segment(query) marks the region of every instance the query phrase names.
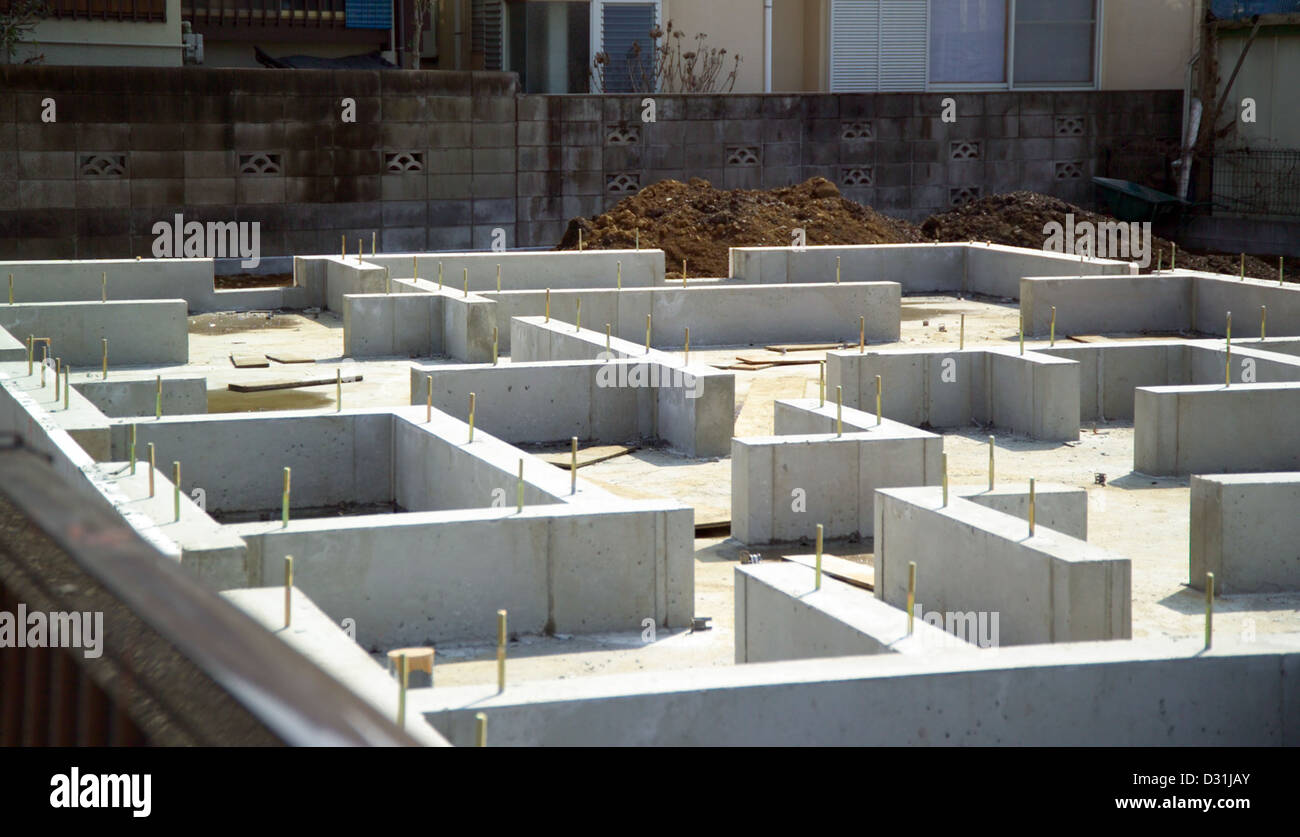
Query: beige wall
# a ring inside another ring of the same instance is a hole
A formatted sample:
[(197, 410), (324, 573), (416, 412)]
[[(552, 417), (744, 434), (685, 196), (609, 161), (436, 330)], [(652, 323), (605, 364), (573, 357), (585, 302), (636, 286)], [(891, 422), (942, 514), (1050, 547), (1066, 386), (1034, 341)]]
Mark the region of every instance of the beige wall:
[(694, 45), (694, 36), (700, 32), (707, 34), (706, 46), (728, 49), (725, 66), (727, 73), (732, 65), (732, 57), (738, 53), (742, 58), (733, 92), (755, 93), (763, 91), (764, 39), (764, 13), (763, 0), (662, 0), (662, 13), (665, 23), (671, 21), (675, 29), (685, 32), (684, 44)]
[(47, 20), (36, 25), (28, 42), (19, 47), (15, 60), (20, 62), (33, 55), (44, 55), (43, 63), (52, 65), (133, 66), (179, 66), (183, 63), (180, 28), (180, 0), (166, 0), (166, 22), (134, 22), (67, 20)]
[(1195, 51), (1201, 0), (1105, 0), (1103, 14), (1102, 71), (1101, 88), (1111, 90), (1184, 88), (1187, 63)]
[(774, 92), (796, 92), (804, 90), (804, 0), (773, 0), (773, 27), (772, 84)]

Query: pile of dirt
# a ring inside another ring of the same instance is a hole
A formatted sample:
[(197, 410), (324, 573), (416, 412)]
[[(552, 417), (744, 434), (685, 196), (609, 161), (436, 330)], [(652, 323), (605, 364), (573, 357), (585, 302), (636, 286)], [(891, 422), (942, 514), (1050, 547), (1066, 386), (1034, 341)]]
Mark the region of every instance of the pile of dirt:
[[(1111, 217), (1090, 211), (1055, 197), (1027, 191), (1018, 191), (982, 198), (945, 213), (929, 216), (920, 227), (927, 239), (949, 242), (972, 241), (1040, 249), (1049, 236), (1042, 231), (1049, 222), (1064, 224), (1067, 214), (1072, 214), (1075, 225), (1086, 222), (1095, 225), (1115, 221)], [(1239, 256), (1194, 253), (1179, 247), (1175, 258), (1177, 268), (1238, 275), (1241, 264)], [(1167, 269), (1174, 254), (1173, 241), (1153, 236), (1150, 263), (1142, 272), (1151, 272), (1162, 266)], [(1276, 279), (1276, 264), (1248, 255), (1245, 260), (1245, 275), (1265, 279)]]
[[(843, 197), (833, 183), (819, 176), (797, 185), (769, 190), (719, 190), (703, 179), (661, 181), (624, 200), (603, 215), (571, 219), (557, 250), (577, 250), (580, 230), (584, 249), (630, 249), (637, 245), (665, 250), (669, 274), (677, 275), (685, 258), (688, 276), (727, 277), (730, 246), (790, 246), (793, 229), (804, 228), (808, 245), (986, 241), (1005, 245), (1041, 249), (1048, 236), (1043, 230), (1051, 220), (1062, 224), (1070, 213), (1076, 223), (1098, 223), (1114, 220), (1054, 197), (1023, 190), (986, 197), (945, 213), (930, 216), (919, 226), (881, 213)], [(1178, 247), (1176, 266), (1181, 268), (1237, 275), (1241, 265), (1237, 255), (1194, 254)], [(1152, 241), (1151, 263), (1143, 272), (1169, 266), (1174, 243), (1157, 237)], [(1250, 277), (1276, 279), (1277, 262), (1246, 256), (1245, 271)]]
[(834, 184), (820, 176), (797, 185), (769, 190), (718, 190), (704, 179), (694, 178), (687, 183), (674, 180), (661, 181), (624, 200), (601, 216), (571, 219), (557, 250), (577, 250), (580, 229), (584, 249), (632, 249), (639, 239), (639, 247), (664, 249), (669, 272), (677, 276), (684, 258), (688, 276), (723, 277), (728, 275), (728, 248), (735, 246), (791, 246), (793, 229), (804, 228), (807, 245), (903, 243), (923, 241), (919, 228), (910, 223), (886, 216), (842, 196)]

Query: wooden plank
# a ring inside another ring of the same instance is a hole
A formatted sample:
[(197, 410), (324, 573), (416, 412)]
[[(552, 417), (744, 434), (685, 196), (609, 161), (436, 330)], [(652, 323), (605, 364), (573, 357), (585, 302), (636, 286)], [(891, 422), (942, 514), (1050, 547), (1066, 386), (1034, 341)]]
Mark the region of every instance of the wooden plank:
[(277, 351), (275, 354), (267, 353), (266, 356), (269, 360), (284, 364), (316, 363), (316, 358), (291, 351)]
[(816, 364), (820, 362), (820, 358), (782, 358), (778, 357), (766, 358), (757, 358), (737, 356), (737, 358), (741, 363), (753, 366), (761, 365), (766, 366), (778, 366), (797, 365)]
[(788, 344), (778, 344), (763, 346), (768, 351), (777, 352), (783, 354), (788, 352), (811, 351), (822, 351), (837, 350), (846, 348), (847, 344), (841, 342), (839, 343)]
[[(233, 392), (248, 393), (317, 386), (332, 385), (336, 383), (336, 378), (315, 379), (296, 381), (285, 381), (253, 385), (232, 383), (228, 385), (228, 390)], [(364, 380), (362, 375), (342, 377), (341, 382), (346, 383), (358, 382)]]
[(264, 355), (253, 353), (232, 353), (230, 356), (231, 364), (237, 368), (265, 368), (271, 365)]
[[(608, 460), (631, 453), (638, 449), (634, 446), (612, 445), (604, 445), (580, 448), (578, 452), (578, 468), (580, 469), (589, 465)], [(539, 458), (565, 470), (570, 470), (572, 453), (568, 451), (538, 454)]]
[[(850, 561), (836, 556), (823, 553), (822, 560), (822, 568), (823, 574), (865, 590), (874, 590), (874, 567)], [(815, 569), (816, 563), (815, 553), (806, 555), (790, 555), (782, 556), (784, 560)]]

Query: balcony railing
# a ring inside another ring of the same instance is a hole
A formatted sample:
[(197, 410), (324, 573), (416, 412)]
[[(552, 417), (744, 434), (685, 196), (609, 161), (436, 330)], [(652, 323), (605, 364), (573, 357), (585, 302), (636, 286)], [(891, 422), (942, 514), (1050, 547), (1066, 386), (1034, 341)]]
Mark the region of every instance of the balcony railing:
[[(161, 22), (166, 20), (166, 0), (46, 0), (47, 12), (42, 16), (57, 19), (77, 19), (119, 21)], [(0, 14), (11, 10), (13, 0), (0, 0)]]
[(181, 0), (181, 18), (194, 24), (196, 31), (201, 31), (204, 26), (235, 27), (345, 29), (346, 14), (346, 0)]

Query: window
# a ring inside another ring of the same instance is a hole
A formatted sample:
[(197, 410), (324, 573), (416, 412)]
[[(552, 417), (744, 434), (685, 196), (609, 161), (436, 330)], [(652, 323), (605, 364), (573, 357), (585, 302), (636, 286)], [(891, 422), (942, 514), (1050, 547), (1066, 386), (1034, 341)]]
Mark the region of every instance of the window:
[(1095, 0), (1015, 0), (1014, 80), (1017, 85), (1036, 84), (1090, 84), (1094, 77), (1096, 6)]
[(512, 2), (507, 4), (506, 47), (507, 60), (505, 69), (519, 74), (524, 91), (531, 94), (586, 93), (588, 86), (588, 60), (590, 49), (590, 0), (578, 2), (555, 1), (551, 2)]
[(1007, 0), (932, 0), (930, 35), (930, 82), (1002, 84), (1006, 79)]
[(832, 92), (940, 90), (956, 88), (1007, 89), (1030, 87), (1093, 87), (1097, 78), (1098, 21), (1103, 0), (831, 0), (830, 33), (830, 83)]
[(659, 10), (657, 2), (629, 2), (625, 0), (596, 0), (593, 11), (599, 16), (599, 52), (603, 52), (608, 58), (604, 73), (604, 91), (612, 93), (643, 91), (653, 68), (655, 43), (650, 35), (658, 21)]

